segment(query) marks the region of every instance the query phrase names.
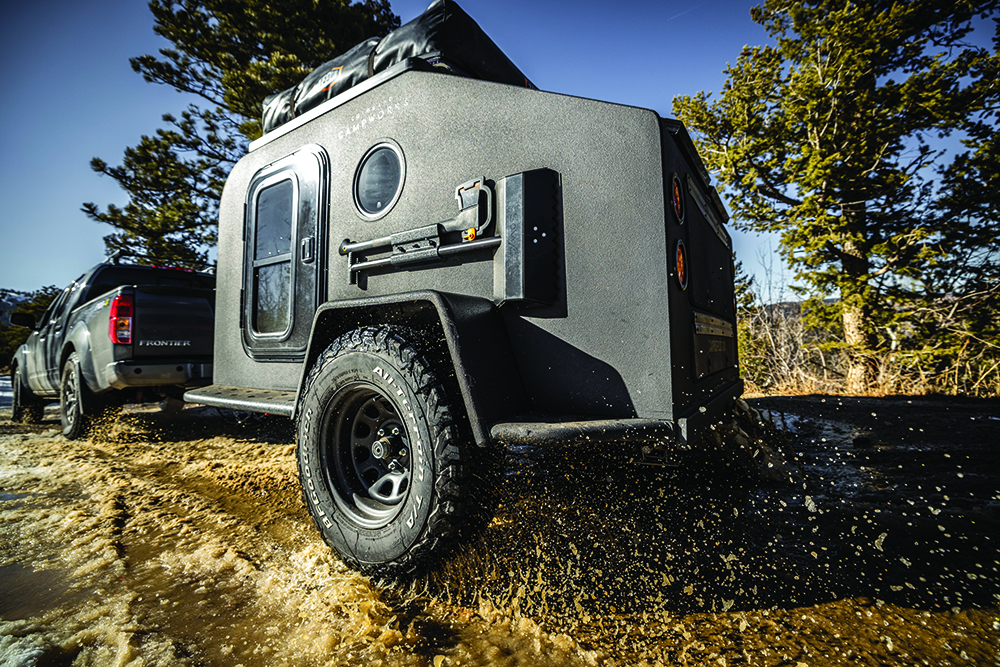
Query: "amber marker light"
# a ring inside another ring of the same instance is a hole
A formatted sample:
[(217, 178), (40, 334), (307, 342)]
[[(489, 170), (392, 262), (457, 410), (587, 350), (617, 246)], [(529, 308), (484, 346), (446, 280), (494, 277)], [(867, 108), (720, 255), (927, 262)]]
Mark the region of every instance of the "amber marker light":
[(677, 279), (682, 290), (686, 289), (688, 278), (686, 264), (686, 254), (685, 247), (682, 241), (679, 240), (676, 245), (675, 258), (675, 266)]
[(671, 198), (673, 209), (678, 222), (683, 225), (684, 219), (684, 204), (681, 180), (678, 174), (674, 174), (672, 179)]

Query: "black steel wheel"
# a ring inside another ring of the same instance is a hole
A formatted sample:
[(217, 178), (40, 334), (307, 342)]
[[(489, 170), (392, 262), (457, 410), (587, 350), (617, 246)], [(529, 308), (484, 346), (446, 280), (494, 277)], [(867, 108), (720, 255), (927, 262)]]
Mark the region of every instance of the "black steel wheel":
[(415, 331), (389, 326), (358, 329), (337, 339), (322, 353), (307, 378), (299, 411), (297, 458), (306, 504), (325, 540), (349, 565), (363, 571), (397, 575), (411, 573), (444, 554), (474, 514), (470, 492), (473, 445), (463, 422), (465, 414), (452, 402), (427, 361), (414, 347)]
[(19, 365), (15, 365), (11, 373), (11, 381), (13, 393), (12, 410), (12, 420), (16, 423), (37, 423), (41, 421), (43, 414), (45, 402), (33, 393), (27, 385), (23, 376), (23, 371)]
[(328, 443), (321, 453), (321, 465), (341, 511), (357, 525), (377, 529), (388, 525), (400, 510), (409, 489), (412, 473), (411, 443), (397, 406), (382, 389), (371, 383), (359, 381), (349, 383), (340, 388), (329, 405)]

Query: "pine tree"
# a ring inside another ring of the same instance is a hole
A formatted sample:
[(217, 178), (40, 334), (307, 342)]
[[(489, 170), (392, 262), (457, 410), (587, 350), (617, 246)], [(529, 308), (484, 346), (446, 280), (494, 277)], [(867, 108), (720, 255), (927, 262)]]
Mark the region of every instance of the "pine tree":
[(36, 323), (40, 323), (42, 316), (50, 305), (60, 294), (63, 290), (53, 285), (40, 288), (34, 292), (23, 292), (0, 288), (0, 306), (3, 310), (0, 319), (0, 369), (7, 368), (17, 350), (30, 336), (31, 330), (9, 324), (9, 313), (25, 313), (31, 315), (35, 318)]
[(92, 160), (91, 168), (118, 181), (130, 198), (126, 207), (109, 206), (104, 211), (94, 203), (83, 204), (83, 211), (94, 221), (110, 224), (116, 231), (104, 238), (108, 253), (123, 249), (133, 254), (199, 268), (206, 267), (208, 248), (216, 242), (218, 205), (224, 181), (233, 164), (246, 152), (249, 141), (260, 136), (262, 101), (267, 96), (295, 85), (306, 73), (369, 37), (384, 35), (400, 25), (387, 0), (367, 0), (353, 5), (347, 0), (150, 0), (155, 32), (170, 41), (173, 47), (160, 50), (159, 56), (145, 55), (130, 59), (133, 69), (149, 82), (164, 84), (202, 100), (189, 106), (179, 117), (163, 115), (168, 126), (127, 149), (121, 166), (111, 166), (99, 157)]
[[(674, 113), (693, 130), (706, 161), (727, 188), (738, 228), (780, 233), (782, 254), (815, 299), (814, 316), (834, 311), (839, 319), (848, 356), (847, 390), (865, 392), (873, 381), (876, 353), (889, 343), (878, 333), (893, 309), (887, 295), (897, 286), (917, 280), (932, 266), (954, 264), (956, 253), (990, 241), (986, 217), (997, 200), (972, 165), (961, 173), (981, 187), (957, 190), (934, 179), (943, 155), (935, 141), (956, 131), (974, 129), (976, 117), (987, 135), (982, 115), (998, 100), (997, 54), (968, 43), (973, 19), (996, 14), (997, 0), (859, 0), (766, 0), (750, 14), (776, 40), (773, 46), (745, 47), (734, 66), (726, 67), (727, 81), (718, 101), (703, 93), (674, 99)], [(840, 296), (834, 307), (820, 307), (822, 297), (831, 294)], [(984, 144), (980, 157), (995, 159), (996, 153)], [(960, 171), (947, 170), (957, 180)]]

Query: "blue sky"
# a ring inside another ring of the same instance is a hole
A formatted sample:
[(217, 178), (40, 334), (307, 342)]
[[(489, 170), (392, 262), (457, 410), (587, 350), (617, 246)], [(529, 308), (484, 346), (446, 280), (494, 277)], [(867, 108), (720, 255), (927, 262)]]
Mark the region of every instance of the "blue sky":
[[(112, 165), (120, 163), (124, 149), (162, 126), (161, 115), (181, 112), (191, 100), (169, 88), (147, 83), (132, 70), (127, 59), (169, 46), (152, 32), (152, 16), (143, 0), (38, 0), (4, 4), (4, 18), (0, 25), (0, 125), (4, 130), (0, 151), (0, 287), (29, 291), (51, 284), (64, 286), (104, 257), (103, 238), (112, 228), (91, 221), (79, 210), (84, 202), (125, 205), (126, 198), (115, 182), (90, 170), (90, 158), (100, 157)], [(548, 2), (544, 0), (458, 0), (461, 5), (540, 89), (647, 108), (669, 117), (673, 96), (721, 90), (725, 65), (734, 61), (744, 45), (765, 44), (768, 35), (749, 18), (749, 9), (758, 2), (733, 0)], [(785, 283), (789, 274), (775, 255), (777, 241), (734, 233), (738, 258), (765, 283), (768, 268), (774, 283)], [(404, 23), (419, 15), (431, 0), (393, 0), (392, 7)]]

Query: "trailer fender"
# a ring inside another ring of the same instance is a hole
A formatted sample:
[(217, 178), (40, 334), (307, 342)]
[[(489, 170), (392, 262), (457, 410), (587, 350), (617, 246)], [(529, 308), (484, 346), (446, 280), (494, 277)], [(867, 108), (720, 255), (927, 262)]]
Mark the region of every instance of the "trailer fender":
[(446, 376), (454, 375), (450, 385), (460, 393), (476, 443), (480, 446), (490, 445), (490, 426), (504, 418), (522, 412), (525, 392), (503, 321), (495, 304), (483, 298), (426, 290), (381, 297), (325, 303), (316, 312), (301, 378), (298, 384), (300, 393), (307, 374), (324, 349), (340, 335), (364, 326), (397, 325), (415, 330), (425, 337), (425, 354), (431, 356), (433, 364), (448, 364), (448, 368), (437, 371)]

